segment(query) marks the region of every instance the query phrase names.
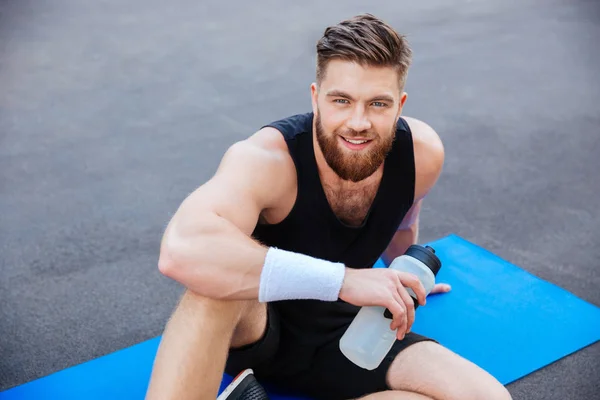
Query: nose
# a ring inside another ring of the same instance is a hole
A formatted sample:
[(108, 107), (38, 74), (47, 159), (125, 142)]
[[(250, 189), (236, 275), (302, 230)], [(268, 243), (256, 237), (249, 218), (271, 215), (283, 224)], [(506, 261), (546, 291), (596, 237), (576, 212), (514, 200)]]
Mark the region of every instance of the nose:
[(356, 107), (352, 114), (346, 123), (347, 127), (357, 132), (362, 132), (371, 129), (371, 124), (364, 111), (360, 107)]

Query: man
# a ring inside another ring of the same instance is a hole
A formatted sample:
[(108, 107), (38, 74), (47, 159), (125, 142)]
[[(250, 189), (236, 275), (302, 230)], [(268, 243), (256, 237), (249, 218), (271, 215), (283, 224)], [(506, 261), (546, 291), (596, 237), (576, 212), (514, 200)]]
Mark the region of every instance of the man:
[[(389, 263), (417, 241), (420, 206), (440, 175), (445, 154), (439, 137), (426, 123), (400, 115), (407, 96), (403, 90), (411, 55), (407, 41), (384, 22), (367, 13), (327, 28), (317, 45), (317, 81), (311, 85), (312, 111), (272, 123), (228, 149), (214, 177), (185, 199), (167, 227), (160, 250), (159, 271), (188, 288), (167, 325), (156, 358), (147, 399), (215, 399), (224, 371), (237, 377), (223, 399), (265, 398), (257, 380), (318, 399), (346, 399), (363, 397), (371, 399), (511, 399), (507, 391), (491, 375), (432, 340), (410, 331), (416, 311), (405, 287), (413, 288), (421, 305), (425, 305), (425, 290), (413, 275), (391, 270), (370, 268), (380, 256)], [(361, 306), (385, 306), (394, 314), (389, 328), (397, 331), (397, 341), (381, 365), (372, 371), (357, 367), (340, 353), (339, 340)], [(438, 284), (433, 292), (449, 291), (448, 285)]]

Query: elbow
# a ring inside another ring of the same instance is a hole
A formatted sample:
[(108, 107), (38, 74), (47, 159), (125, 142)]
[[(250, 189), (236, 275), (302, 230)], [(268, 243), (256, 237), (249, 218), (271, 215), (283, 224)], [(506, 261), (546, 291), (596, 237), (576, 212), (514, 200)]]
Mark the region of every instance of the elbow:
[(182, 260), (189, 259), (190, 254), (184, 254), (189, 252), (189, 245), (190, 237), (181, 233), (180, 224), (175, 221), (171, 221), (163, 235), (160, 245), (158, 264), (158, 269), (161, 274), (167, 277), (180, 282), (181, 277), (186, 264)]
[(173, 280), (187, 287), (189, 283), (186, 277), (188, 274), (185, 270), (186, 266), (167, 253), (165, 250), (161, 250), (158, 262), (158, 270), (163, 276)]
[(218, 285), (214, 281), (214, 273), (211, 274), (209, 269), (203, 266), (207, 264), (200, 259), (195, 259), (194, 263), (184, 262), (184, 255), (163, 246), (158, 261), (158, 270), (164, 276), (178, 283), (197, 294), (209, 298), (218, 299), (223, 294), (218, 290), (216, 290)]
[(174, 279), (175, 273), (177, 269), (173, 260), (161, 254), (159, 258), (158, 265), (158, 269), (161, 274), (169, 278)]
[(179, 262), (171, 256), (161, 254), (158, 261), (158, 270), (163, 276), (177, 282), (188, 289), (204, 296), (206, 291), (205, 289), (204, 280), (200, 275), (199, 267), (194, 271), (190, 271), (190, 266), (183, 263)]
[(160, 248), (160, 252), (158, 262), (158, 271), (164, 276), (179, 282), (179, 283), (186, 284), (180, 280), (186, 273), (182, 270), (187, 267), (181, 261), (183, 256), (184, 255), (173, 246), (174, 239), (172, 238), (173, 232), (168, 232), (163, 239)]
[(222, 286), (227, 284), (219, 272), (220, 268), (215, 266), (214, 247), (219, 233), (214, 223), (205, 220), (200, 226), (196, 225), (192, 231), (173, 224), (165, 232), (160, 248), (158, 263), (158, 270), (162, 275), (175, 281), (196, 293), (206, 297), (215, 298), (222, 295), (221, 290)]

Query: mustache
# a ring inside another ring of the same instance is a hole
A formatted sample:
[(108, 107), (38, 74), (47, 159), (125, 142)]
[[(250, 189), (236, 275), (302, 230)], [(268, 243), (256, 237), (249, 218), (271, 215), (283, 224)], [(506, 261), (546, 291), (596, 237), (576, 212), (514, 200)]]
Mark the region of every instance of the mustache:
[(350, 129), (346, 129), (344, 130), (338, 130), (334, 131), (335, 134), (347, 138), (364, 137), (373, 138), (373, 139), (379, 136), (376, 132), (372, 131), (366, 131), (358, 132), (354, 130)]

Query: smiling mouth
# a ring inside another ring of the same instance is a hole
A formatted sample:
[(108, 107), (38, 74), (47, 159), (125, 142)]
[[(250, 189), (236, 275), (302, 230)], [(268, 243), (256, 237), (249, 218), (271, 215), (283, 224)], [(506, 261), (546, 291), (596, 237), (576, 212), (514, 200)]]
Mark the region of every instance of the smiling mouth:
[(357, 140), (355, 139), (348, 139), (342, 136), (342, 139), (349, 143), (357, 145), (363, 144), (371, 141), (372, 140), (364, 139)]

